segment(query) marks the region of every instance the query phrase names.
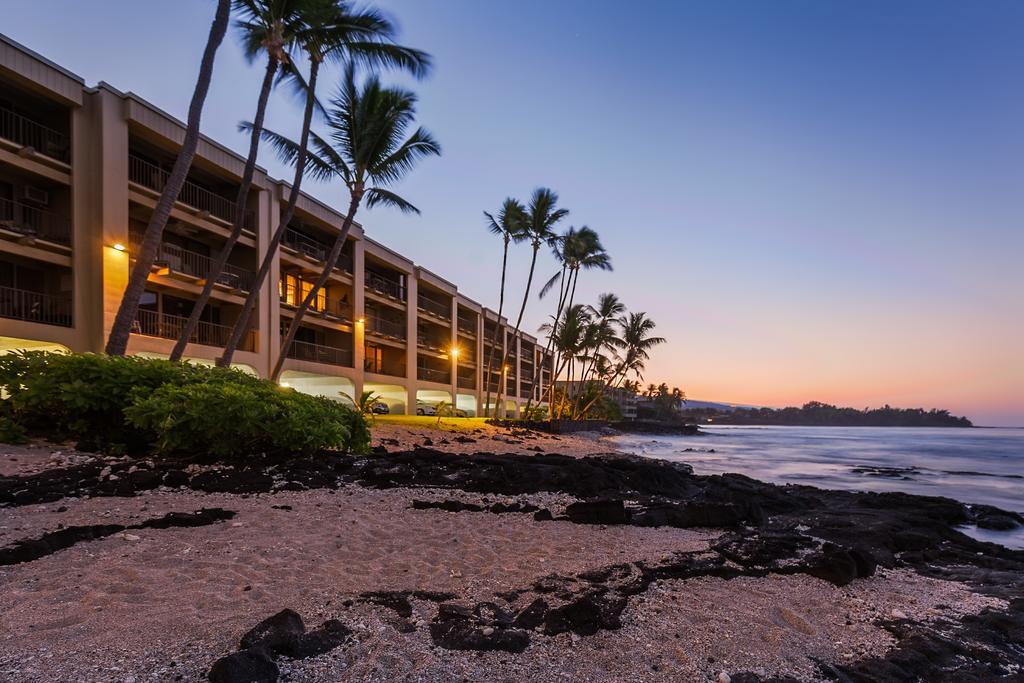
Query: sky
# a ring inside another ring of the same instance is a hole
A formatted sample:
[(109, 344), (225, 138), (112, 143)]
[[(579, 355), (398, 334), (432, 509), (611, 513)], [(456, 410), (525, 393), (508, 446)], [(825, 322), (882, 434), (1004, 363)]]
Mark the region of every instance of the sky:
[[(507, 195), (526, 200), (539, 185), (555, 189), (570, 214), (563, 224), (596, 229), (613, 260), (614, 271), (581, 275), (577, 298), (587, 303), (603, 292), (616, 292), (630, 310), (647, 312), (668, 342), (653, 352), (643, 380), (682, 388), (690, 398), (782, 407), (817, 400), (843, 405), (945, 408), (983, 425), (1024, 426), (1024, 7), (1015, 0), (977, 2), (742, 0), (671, 1), (527, 0), (511, 3), (470, 0), (380, 0), (375, 4), (399, 23), (401, 42), (432, 53), (437, 67), (424, 82), (389, 73), (383, 79), (415, 89), (419, 96), (418, 120), (440, 140), (444, 155), (422, 164), (395, 189), (423, 211), (411, 217), (383, 208), (359, 214), (367, 234), (457, 284), (463, 293), (492, 308), (497, 305), (501, 242), (486, 231), (482, 211), (495, 211)], [(213, 10), (213, 0), (142, 1), (4, 0), (3, 33), (87, 79), (133, 92), (184, 119)], [(246, 147), (236, 123), (251, 118), (263, 67), (245, 63), (232, 31), (218, 54), (202, 132), (240, 152)], [(295, 137), (301, 125), (299, 104), (283, 90), (273, 98), (267, 127)], [(531, 254), (524, 245), (510, 258), (510, 299), (521, 301)], [(523, 328), (532, 332), (552, 314), (556, 302), (530, 295)], [(340, 209), (348, 203), (343, 186), (306, 184), (304, 189)], [(259, 161), (276, 178), (292, 176), (267, 150)], [(542, 251), (537, 265), (542, 281), (558, 269), (551, 255)], [(328, 96), (339, 78), (336, 68), (321, 78)]]

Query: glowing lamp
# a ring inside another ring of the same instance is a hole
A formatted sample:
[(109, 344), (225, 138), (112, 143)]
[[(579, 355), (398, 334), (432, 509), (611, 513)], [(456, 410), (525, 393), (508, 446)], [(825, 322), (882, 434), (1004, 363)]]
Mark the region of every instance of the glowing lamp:
[(120, 252), (125, 252), (127, 249), (125, 245), (121, 243), (114, 243), (112, 246), (113, 249)]

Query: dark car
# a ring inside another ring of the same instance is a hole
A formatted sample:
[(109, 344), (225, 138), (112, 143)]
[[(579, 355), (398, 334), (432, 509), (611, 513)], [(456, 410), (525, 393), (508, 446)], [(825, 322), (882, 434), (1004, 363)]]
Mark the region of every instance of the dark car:
[(381, 402), (375, 402), (371, 407), (371, 412), (374, 414), (389, 414), (390, 410), (388, 404)]

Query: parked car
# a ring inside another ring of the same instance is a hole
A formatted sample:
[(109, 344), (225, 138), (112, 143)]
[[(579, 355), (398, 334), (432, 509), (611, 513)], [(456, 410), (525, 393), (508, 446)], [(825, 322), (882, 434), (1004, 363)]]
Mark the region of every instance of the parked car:
[(378, 401), (372, 404), (371, 409), (371, 413), (376, 414), (384, 415), (390, 413), (389, 407), (386, 403)]
[(433, 416), (437, 414), (437, 408), (435, 405), (426, 403), (417, 403), (416, 414), (419, 415), (426, 415)]
[(450, 416), (464, 418), (469, 416), (466, 410), (456, 408), (453, 412), (452, 406), (446, 405), (441, 408), (440, 411), (434, 411), (439, 412), (441, 416), (452, 417)]

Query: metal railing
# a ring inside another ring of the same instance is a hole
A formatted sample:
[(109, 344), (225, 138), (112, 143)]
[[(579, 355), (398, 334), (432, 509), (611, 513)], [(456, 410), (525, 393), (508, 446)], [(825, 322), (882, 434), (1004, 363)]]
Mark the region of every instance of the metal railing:
[(52, 295), (7, 287), (0, 287), (0, 317), (67, 327), (72, 326), (72, 303), (69, 295)]
[[(322, 288), (311, 304), (308, 311), (346, 320), (351, 320), (352, 308), (348, 302), (327, 297)], [(283, 304), (297, 308), (305, 300), (305, 294), (293, 284), (282, 282), (279, 288), (280, 300)]]
[(459, 388), (471, 389), (475, 389), (475, 376), (464, 377), (466, 376), (458, 376), (457, 380), (457, 384)]
[(70, 163), (70, 143), (69, 136), (39, 123), (4, 107), (0, 107), (0, 137), (11, 141), (23, 146), (30, 147), (44, 155), (64, 163)]
[[(177, 201), (209, 214), (229, 224), (233, 222), (235, 201), (222, 196), (202, 187), (190, 180), (186, 180), (179, 193)], [(135, 155), (129, 154), (129, 180), (160, 193), (171, 173)], [(243, 218), (243, 228), (253, 231), (254, 219), (254, 212), (246, 211)]]
[(288, 350), (287, 357), (294, 359), (343, 366), (352, 367), (353, 361), (353, 355), (351, 350), (294, 340)]
[[(171, 243), (164, 242), (159, 245), (154, 265), (165, 266), (169, 269), (196, 278), (203, 279), (208, 276), (214, 261), (212, 257), (192, 251)], [(250, 291), (255, 278), (255, 272), (230, 264), (225, 264), (224, 270), (217, 275), (217, 282), (227, 287), (247, 292)], [(130, 244), (133, 257), (138, 252), (141, 236), (132, 235)]]
[[(146, 336), (178, 340), (187, 318), (180, 316), (159, 313), (155, 311), (139, 309), (131, 332)], [(224, 347), (232, 331), (232, 326), (222, 325), (200, 321), (189, 338), (189, 343), (220, 347)], [(256, 330), (250, 330), (243, 339), (238, 349), (245, 351), (256, 351)]]
[[(325, 261), (332, 247), (290, 227), (285, 229), (281, 241), (281, 245), (313, 259), (321, 263)], [(339, 256), (335, 269), (353, 273), (353, 259), (352, 255), (343, 251)]]
[(460, 332), (475, 336), (477, 332), (477, 325), (475, 321), (467, 320), (461, 317), (457, 318), (457, 327)]
[(435, 369), (423, 366), (417, 366), (417, 379), (441, 383), (451, 383), (451, 377), (450, 372), (437, 370)]
[(71, 225), (67, 217), (13, 200), (0, 199), (0, 227), (28, 236), (63, 245), (71, 245)]
[(450, 306), (444, 304), (422, 294), (418, 294), (417, 299), (417, 308), (445, 320), (450, 320), (451, 316)]
[(424, 334), (417, 334), (417, 346), (437, 352), (445, 352), (446, 346), (444, 342), (438, 342)]
[(366, 285), (368, 288), (386, 296), (405, 301), (405, 289), (400, 283), (393, 280), (371, 270), (367, 269), (365, 273)]
[(404, 323), (400, 323), (371, 315), (366, 316), (365, 332), (404, 340), (406, 339), (406, 328)]

